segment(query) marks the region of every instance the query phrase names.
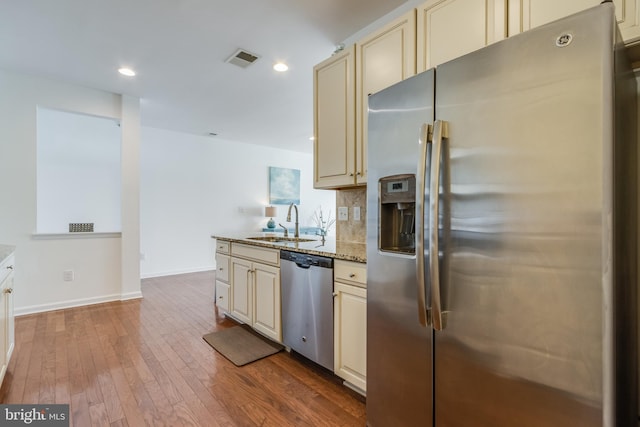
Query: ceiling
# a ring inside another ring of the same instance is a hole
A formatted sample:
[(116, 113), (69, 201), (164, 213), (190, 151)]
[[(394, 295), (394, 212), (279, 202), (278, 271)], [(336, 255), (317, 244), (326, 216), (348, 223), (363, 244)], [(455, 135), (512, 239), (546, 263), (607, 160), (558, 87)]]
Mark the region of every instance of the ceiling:
[[(218, 134), (214, 137), (231, 143), (243, 142), (311, 153), (312, 144), (309, 139), (313, 132), (313, 66), (331, 55), (338, 44), (370, 23), (405, 3), (407, 0), (33, 0), (9, 0), (0, 2), (0, 68), (48, 77), (102, 90), (141, 97), (141, 125), (200, 135)], [(225, 62), (239, 47), (261, 56), (249, 68), (242, 68)], [(137, 76), (129, 78), (116, 73), (121, 65), (136, 69)], [(280, 74), (271, 68), (276, 61), (286, 61), (290, 70)]]

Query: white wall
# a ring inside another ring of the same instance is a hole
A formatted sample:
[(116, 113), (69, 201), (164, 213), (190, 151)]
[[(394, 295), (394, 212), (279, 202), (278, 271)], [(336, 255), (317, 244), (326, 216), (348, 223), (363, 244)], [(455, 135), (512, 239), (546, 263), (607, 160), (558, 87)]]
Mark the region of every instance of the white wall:
[[(135, 267), (122, 269), (124, 251), (138, 253), (139, 247), (137, 206), (138, 198), (136, 177), (138, 170), (136, 153), (138, 145), (139, 123), (138, 100), (125, 99), (118, 95), (31, 76), (0, 70), (0, 166), (0, 180), (3, 189), (0, 207), (0, 243), (16, 245), (15, 305), (16, 315), (109, 300), (140, 297), (139, 262), (134, 256)], [(121, 120), (123, 136), (123, 179), (128, 178), (127, 186), (123, 185), (123, 229), (122, 236), (70, 238), (40, 238), (32, 236), (36, 229), (36, 111), (38, 106), (55, 109), (89, 114)], [(75, 281), (63, 282), (63, 270), (75, 271)], [(127, 107), (123, 114), (123, 106)]]
[[(264, 206), (269, 204), (268, 166), (301, 169), (300, 226), (313, 226), (312, 212), (320, 206), (335, 213), (335, 191), (313, 190), (313, 155), (252, 145), (232, 142), (219, 139), (143, 127), (141, 141), (141, 252), (145, 258), (141, 262), (141, 276), (145, 277), (215, 269), (213, 234), (227, 234), (259, 232), (269, 219), (264, 217)], [(277, 221), (293, 227), (293, 223), (285, 223), (286, 206), (278, 206)]]

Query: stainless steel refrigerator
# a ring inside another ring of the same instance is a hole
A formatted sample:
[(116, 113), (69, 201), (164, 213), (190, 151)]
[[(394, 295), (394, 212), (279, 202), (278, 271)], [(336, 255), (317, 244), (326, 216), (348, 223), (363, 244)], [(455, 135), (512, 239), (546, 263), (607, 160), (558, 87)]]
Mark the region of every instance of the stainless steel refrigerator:
[(369, 97), (367, 260), (367, 418), (369, 427), (406, 426), (466, 427), (635, 426), (636, 422), (636, 84), (621, 46), (611, 2), (516, 36), (431, 69)]

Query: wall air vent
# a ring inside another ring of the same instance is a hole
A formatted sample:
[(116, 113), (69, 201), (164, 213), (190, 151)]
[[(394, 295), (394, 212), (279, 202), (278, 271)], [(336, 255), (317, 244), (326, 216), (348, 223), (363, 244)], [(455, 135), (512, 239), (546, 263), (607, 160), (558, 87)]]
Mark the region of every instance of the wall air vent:
[(246, 68), (257, 60), (260, 56), (256, 54), (247, 51), (243, 49), (238, 49), (232, 56), (228, 58), (225, 62), (238, 66), (242, 68)]
[(69, 223), (69, 232), (94, 232), (94, 223)]

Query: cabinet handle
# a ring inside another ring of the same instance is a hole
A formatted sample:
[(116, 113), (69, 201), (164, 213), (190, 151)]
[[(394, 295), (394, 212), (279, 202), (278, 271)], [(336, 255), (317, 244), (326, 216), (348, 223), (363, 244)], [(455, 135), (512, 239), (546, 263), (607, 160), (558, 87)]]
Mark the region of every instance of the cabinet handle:
[(337, 292), (333, 292), (332, 296), (333, 294), (333, 297), (337, 297), (339, 294)]
[(354, 273), (350, 273), (349, 276), (351, 278), (355, 278), (356, 276), (356, 274)]
[(219, 296), (218, 299), (223, 299), (223, 296)]
[(12, 288), (9, 288), (4, 291), (4, 292), (8, 294), (10, 294), (14, 291), (13, 290)]
[(221, 267), (218, 269), (221, 271), (225, 270)]
[(352, 173), (350, 173), (349, 176), (352, 177), (355, 175)]
[(360, 176), (363, 174), (361, 172), (357, 172), (357, 175)]
[(6, 269), (11, 270), (15, 269), (14, 268), (13, 265), (9, 265), (11, 266), (7, 266)]

